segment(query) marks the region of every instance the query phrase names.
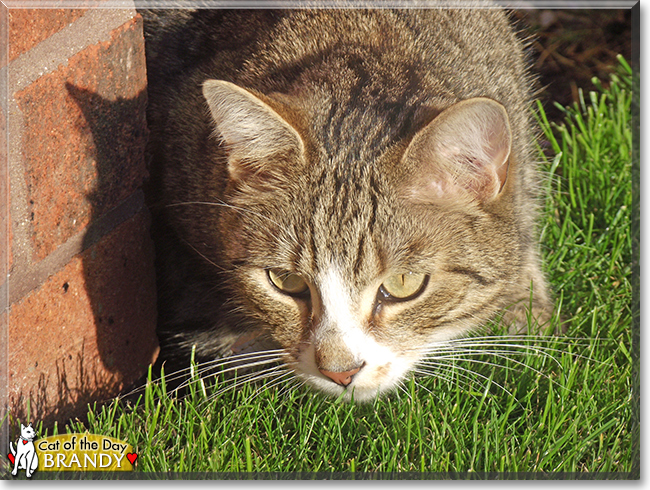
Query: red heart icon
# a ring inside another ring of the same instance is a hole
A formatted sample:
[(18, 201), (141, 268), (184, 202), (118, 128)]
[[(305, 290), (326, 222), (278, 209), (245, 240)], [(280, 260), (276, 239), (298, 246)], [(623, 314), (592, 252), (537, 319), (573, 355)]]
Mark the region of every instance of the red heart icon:
[(126, 456), (130, 463), (133, 465), (136, 460), (138, 456), (136, 453), (127, 453)]
[(15, 464), (15, 458), (13, 454), (10, 453), (7, 455), (9, 460), (10, 460), (11, 464)]

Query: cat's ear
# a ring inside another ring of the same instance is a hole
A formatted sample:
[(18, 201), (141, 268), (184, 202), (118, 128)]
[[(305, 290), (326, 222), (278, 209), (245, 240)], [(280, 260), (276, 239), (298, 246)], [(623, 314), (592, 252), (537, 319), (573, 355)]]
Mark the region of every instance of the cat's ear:
[(224, 143), (228, 157), (228, 169), (231, 177), (235, 180), (245, 180), (251, 176), (263, 178), (279, 178), (287, 173), (284, 165), (293, 160), (302, 158), (304, 150), (303, 142), (296, 130), (271, 107), (252, 93), (229, 82), (217, 80), (207, 80), (203, 85), (203, 94), (208, 104), (218, 134)]
[(414, 136), (404, 155), (403, 160), (411, 175), (408, 191), (412, 198), (426, 202), (433, 202), (448, 199), (470, 198), (485, 202), (495, 198), (504, 186), (507, 178), (512, 139), (508, 116), (504, 106), (490, 99), (484, 98), (473, 98), (455, 104), (444, 110), (430, 123)]

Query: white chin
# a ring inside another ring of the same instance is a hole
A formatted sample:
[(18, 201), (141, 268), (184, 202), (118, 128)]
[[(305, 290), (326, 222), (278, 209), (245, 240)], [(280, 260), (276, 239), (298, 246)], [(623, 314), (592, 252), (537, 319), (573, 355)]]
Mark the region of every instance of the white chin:
[(394, 390), (409, 371), (414, 360), (407, 360), (400, 356), (394, 356), (384, 357), (379, 363), (377, 359), (372, 362), (366, 361), (366, 365), (355, 375), (350, 385), (344, 387), (337, 384), (322, 374), (316, 365), (312, 346), (301, 353), (299, 361), (295, 364), (295, 372), (311, 386), (321, 392), (333, 397), (338, 397), (343, 395), (343, 399), (348, 401), (353, 399), (359, 402), (369, 402), (374, 400), (379, 394)]
[[(353, 383), (347, 387), (343, 387), (331, 381), (323, 379), (316, 379), (310, 376), (303, 376), (312, 387), (321, 392), (335, 398), (341, 397), (345, 401), (369, 402), (375, 399), (383, 390), (380, 388), (356, 388)], [(386, 388), (387, 390), (391, 388)]]

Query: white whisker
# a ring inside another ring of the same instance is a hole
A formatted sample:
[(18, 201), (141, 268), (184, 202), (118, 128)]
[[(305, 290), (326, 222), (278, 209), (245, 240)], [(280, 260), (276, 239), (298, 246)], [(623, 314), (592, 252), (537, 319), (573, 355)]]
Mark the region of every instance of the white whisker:
[[(199, 255), (205, 260), (216, 268), (222, 271), (225, 271), (225, 269), (219, 265), (217, 264), (207, 257), (197, 249), (188, 241), (184, 239), (182, 239), (183, 242), (191, 248)], [(206, 293), (207, 294), (210, 292)]]
[(404, 386), (405, 382), (404, 380), (401, 380), (397, 383), (396, 388), (405, 394), (409, 401), (412, 403), (412, 397), (408, 389)]
[(284, 394), (289, 393), (293, 391), (296, 391), (307, 383), (296, 376), (294, 372), (294, 376), (289, 379), (282, 389), (278, 391), (278, 397), (284, 396)]
[(278, 371), (286, 371), (285, 366), (273, 366), (273, 367), (246, 374), (241, 377), (237, 377), (227, 381), (233, 381), (232, 384), (221, 389), (220, 389), (211, 396), (216, 397), (226, 392), (234, 389), (246, 383), (251, 383), (270, 377), (274, 373)]
[[(514, 368), (499, 364), (486, 361), (479, 361), (473, 358), (467, 357), (472, 355), (483, 356), (490, 356), (509, 361), (523, 367), (530, 369), (540, 375), (544, 375), (542, 372), (525, 363), (505, 354), (520, 355), (520, 353), (509, 351), (477, 350), (470, 349), (465, 349), (453, 354), (446, 354), (442, 356), (432, 356), (432, 358), (437, 360), (450, 359), (459, 361), (474, 362), (478, 362), (495, 367), (502, 367), (506, 369), (513, 370)], [(562, 366), (555, 358), (551, 357), (552, 360), (560, 367)]]
[[(454, 365), (449, 365), (451, 369), (456, 369), (464, 371), (466, 373), (470, 373), (483, 379), (488, 383), (492, 383), (494, 384), (506, 393), (514, 398), (514, 395), (506, 388), (492, 379), (482, 374), (463, 367), (456, 365), (458, 364), (452, 364)], [(460, 375), (462, 373), (456, 373)], [(487, 389), (487, 386), (484, 388)]]
[(187, 201), (189, 202), (175, 203), (167, 204), (166, 207), (172, 207), (190, 205), (203, 205), (212, 206), (223, 207), (246, 213), (262, 218), (271, 222), (279, 227), (281, 226), (279, 223), (266, 216), (254, 211), (229, 204), (222, 201), (220, 202)]
[[(437, 366), (427, 366), (430, 367), (438, 367), (438, 370), (429, 370), (423, 369), (419, 367), (414, 370), (414, 373), (424, 375), (422, 376), (430, 378), (432, 377), (441, 381), (459, 386), (461, 385), (451, 377), (442, 371), (443, 367), (447, 369), (447, 371), (451, 371), (451, 366), (448, 364), (440, 364)], [(435, 393), (428, 389), (420, 383), (418, 383), (418, 386), (437, 398), (439, 400), (443, 399)], [(461, 373), (456, 373), (457, 375), (466, 379), (469, 377)], [(417, 383), (417, 376), (416, 381)]]
[[(495, 368), (502, 368), (511, 371), (517, 371), (516, 368), (472, 358), (455, 357), (450, 359), (457, 361), (489, 366)], [(559, 383), (555, 381), (541, 371), (533, 368), (525, 363), (511, 359), (505, 356), (497, 356), (503, 359), (508, 360), (533, 371), (539, 376), (547, 379), (555, 385), (561, 388), (567, 389)], [(429, 363), (429, 361), (425, 360), (420, 363), (429, 366), (434, 365)]]
[(287, 382), (287, 377), (291, 378), (291, 377), (296, 375), (291, 371), (285, 371), (284, 373), (278, 376), (270, 383), (266, 383), (262, 386), (257, 389), (254, 393), (249, 396), (246, 400), (249, 403), (263, 393), (264, 390), (268, 390), (282, 383)]
[[(475, 381), (475, 379), (464, 373), (457, 372), (453, 372), (455, 366), (451, 364), (443, 364), (431, 365), (423, 366), (427, 368), (439, 368), (437, 369), (424, 369), (421, 365), (413, 371), (414, 372), (436, 378), (449, 383), (458, 385), (457, 380), (454, 380), (452, 376), (446, 374), (447, 372), (452, 373), (463, 378), (464, 380)], [(467, 370), (470, 372), (474, 372)]]
[[(245, 364), (235, 365), (226, 369), (222, 369), (210, 374), (219, 375), (239, 371), (243, 371), (256, 366), (260, 366), (279, 362), (282, 359), (275, 357), (263, 360), (259, 360)], [(209, 371), (213, 371), (222, 366), (220, 365), (215, 368), (215, 367), (206, 368), (201, 371), (200, 375), (202, 375)]]
[[(274, 357), (276, 360), (281, 358), (277, 355), (284, 351), (281, 349), (272, 349), (274, 350), (262, 351), (258, 351), (230, 356), (226, 357), (216, 358), (212, 360), (202, 362), (196, 366), (191, 366), (173, 372), (172, 375), (179, 375), (183, 376), (192, 375), (193, 372), (201, 373), (211, 369), (215, 369), (219, 367), (241, 362), (247, 360), (249, 360)], [(198, 366), (198, 371), (195, 370)], [(169, 379), (166, 375), (166, 379)]]

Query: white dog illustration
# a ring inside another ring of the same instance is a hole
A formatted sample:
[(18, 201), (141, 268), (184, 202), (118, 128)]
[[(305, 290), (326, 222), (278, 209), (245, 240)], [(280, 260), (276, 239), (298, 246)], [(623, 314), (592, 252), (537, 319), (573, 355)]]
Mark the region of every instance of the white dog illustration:
[(16, 444), (16, 449), (10, 441), (10, 449), (12, 454), (15, 458), (12, 475), (16, 476), (19, 469), (25, 469), (27, 478), (28, 476), (29, 479), (37, 468), (39, 463), (38, 458), (33, 441), (36, 436), (36, 432), (33, 428), (31, 422), (28, 426), (24, 426), (21, 422), (21, 435)]

